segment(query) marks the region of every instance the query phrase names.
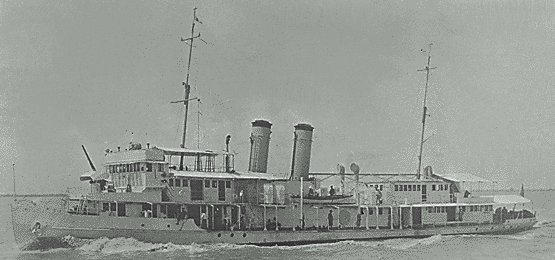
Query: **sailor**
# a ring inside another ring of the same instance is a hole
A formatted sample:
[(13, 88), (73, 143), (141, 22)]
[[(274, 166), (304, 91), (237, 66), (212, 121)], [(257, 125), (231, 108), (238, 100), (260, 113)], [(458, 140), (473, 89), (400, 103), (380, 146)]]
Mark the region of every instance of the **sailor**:
[(333, 226), (333, 210), (330, 209), (328, 215), (328, 229), (331, 229)]
[(470, 196), (470, 192), (467, 190), (465, 190), (464, 194), (464, 198), (468, 198)]
[(335, 194), (335, 190), (332, 184), (330, 187), (329, 194), (330, 196), (334, 196)]
[(204, 212), (202, 212), (200, 216), (201, 224), (201, 228), (207, 228), (207, 214)]
[(308, 195), (309, 197), (313, 197), (314, 195), (314, 191), (312, 186), (310, 186), (308, 191)]
[(378, 189), (378, 185), (376, 185), (375, 188), (377, 194), (376, 195), (376, 204), (379, 204), (377, 205), (381, 204), (382, 200), (381, 197), (382, 199), (382, 194), (380, 190)]
[(360, 227), (361, 223), (361, 212), (358, 212), (356, 220), (356, 226), (357, 228)]

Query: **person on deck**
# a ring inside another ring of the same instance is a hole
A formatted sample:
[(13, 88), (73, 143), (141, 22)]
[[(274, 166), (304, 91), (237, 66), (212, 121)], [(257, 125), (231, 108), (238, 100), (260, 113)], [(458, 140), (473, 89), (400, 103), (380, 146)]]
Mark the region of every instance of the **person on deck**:
[(308, 192), (308, 196), (310, 197), (314, 197), (314, 191), (312, 187), (313, 186), (310, 186)]
[(331, 229), (333, 226), (333, 210), (330, 209), (328, 215), (328, 229)]
[(335, 190), (332, 184), (330, 187), (329, 194), (330, 196), (334, 196), (335, 194)]

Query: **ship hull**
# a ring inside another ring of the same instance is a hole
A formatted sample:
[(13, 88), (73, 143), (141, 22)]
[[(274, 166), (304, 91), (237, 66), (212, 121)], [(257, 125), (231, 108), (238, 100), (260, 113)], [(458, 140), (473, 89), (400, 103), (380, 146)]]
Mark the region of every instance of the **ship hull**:
[[(143, 242), (156, 243), (190, 244), (195, 243), (221, 243), (267, 245), (294, 245), (312, 243), (332, 242), (346, 240), (373, 240), (397, 238), (418, 238), (439, 235), (483, 234), (501, 234), (521, 232), (532, 228), (537, 221), (533, 218), (511, 220), (502, 224), (448, 225), (419, 229), (397, 229), (371, 228), (320, 230), (283, 230), (251, 231), (247, 230), (223, 231), (206, 231), (197, 227), (192, 220), (188, 223), (176, 225), (176, 219), (135, 218), (121, 217), (105, 217), (68, 214), (57, 209), (37, 206), (31, 209), (32, 203), (20, 201), (12, 209), (12, 215), (14, 223), (14, 235), (19, 246), (23, 249), (37, 249), (49, 247), (60, 247), (63, 243), (63, 238), (68, 236), (85, 239), (108, 238), (116, 238), (120, 237), (133, 238)], [(40, 223), (40, 229), (35, 229), (36, 223)]]

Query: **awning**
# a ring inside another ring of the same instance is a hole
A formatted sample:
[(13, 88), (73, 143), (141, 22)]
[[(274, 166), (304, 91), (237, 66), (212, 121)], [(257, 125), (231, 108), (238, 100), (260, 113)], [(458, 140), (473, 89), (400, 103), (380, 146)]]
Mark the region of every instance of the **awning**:
[(496, 195), (494, 196), (480, 196), (483, 197), (492, 197), (494, 201), (495, 204), (515, 204), (528, 203), (532, 202), (528, 199), (518, 195)]
[(224, 172), (208, 172), (190, 171), (186, 171), (170, 170), (170, 174), (173, 174), (174, 177), (199, 178), (224, 179), (247, 179), (257, 180), (255, 179), (264, 180), (286, 180), (286, 179), (274, 176), (274, 175), (266, 173), (248, 172), (241, 173), (237, 172), (232, 173)]
[(161, 150), (167, 155), (174, 155), (195, 156), (199, 155), (203, 156), (207, 156), (224, 155), (228, 153), (224, 151), (201, 150), (196, 149), (178, 148), (177, 148), (156, 147), (152, 149), (157, 149)]
[(495, 183), (494, 181), (488, 180), (472, 174), (466, 173), (460, 173), (442, 174), (444, 175), (436, 174), (434, 172), (433, 176), (449, 181), (456, 182), (465, 183), (463, 182), (480, 183)]

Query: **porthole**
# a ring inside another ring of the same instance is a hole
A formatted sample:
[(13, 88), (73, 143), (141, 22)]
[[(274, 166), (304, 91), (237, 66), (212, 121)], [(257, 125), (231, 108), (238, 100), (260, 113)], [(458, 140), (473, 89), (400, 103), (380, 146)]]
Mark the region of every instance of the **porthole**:
[(247, 236), (246, 232), (245, 234), (244, 232), (242, 236), (245, 238)]
[(218, 232), (217, 237), (221, 237), (221, 233), (219, 233)]
[(170, 228), (170, 224), (168, 224), (167, 227)]
[(232, 233), (231, 232), (230, 237), (234, 237), (234, 234)]

